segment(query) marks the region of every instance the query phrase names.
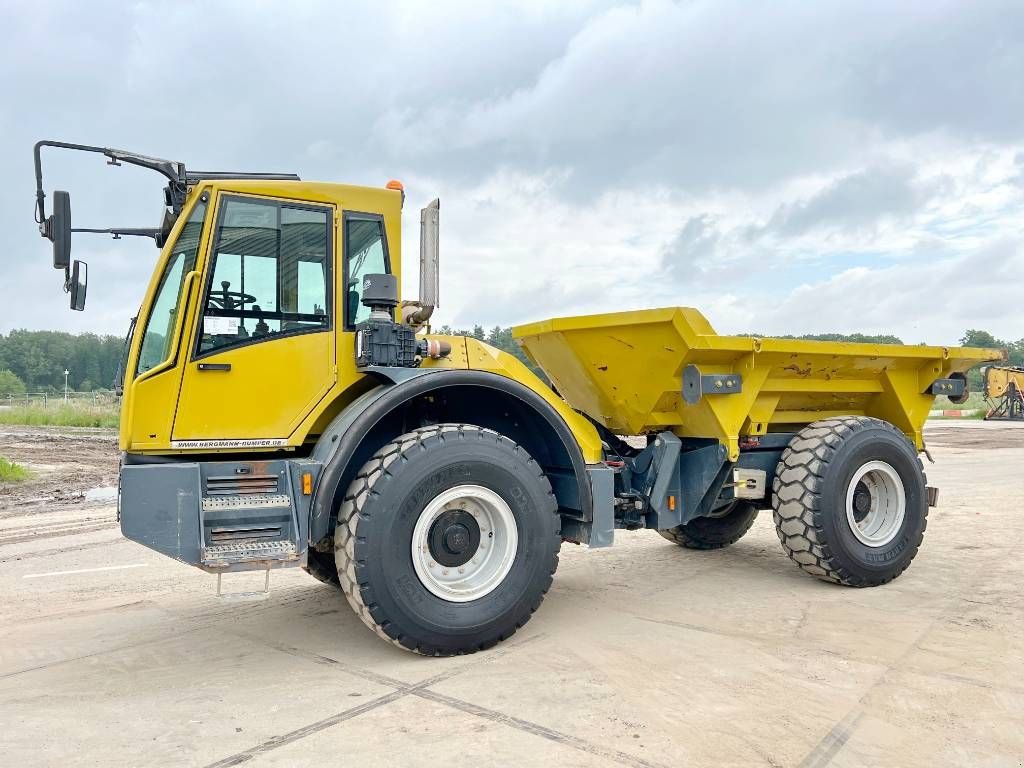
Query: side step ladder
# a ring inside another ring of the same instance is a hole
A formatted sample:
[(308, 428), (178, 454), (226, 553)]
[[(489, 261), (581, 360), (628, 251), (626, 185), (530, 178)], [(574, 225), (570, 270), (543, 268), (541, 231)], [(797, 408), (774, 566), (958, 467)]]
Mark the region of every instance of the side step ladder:
[(202, 537), (200, 551), (202, 567), (216, 569), (218, 573), (246, 570), (267, 570), (271, 568), (299, 564), (298, 523), (292, 499), (289, 473), (282, 467), (277, 473), (253, 474), (245, 464), (235, 467), (222, 465), (211, 467), (217, 474), (203, 472), (203, 496), (201, 502)]

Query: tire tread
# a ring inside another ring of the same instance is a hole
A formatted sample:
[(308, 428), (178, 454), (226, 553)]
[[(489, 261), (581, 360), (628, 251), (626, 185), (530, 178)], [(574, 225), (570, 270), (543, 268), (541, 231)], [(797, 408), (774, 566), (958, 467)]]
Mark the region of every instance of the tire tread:
[[(826, 541), (820, 493), (826, 471), (840, 444), (857, 432), (870, 427), (882, 427), (906, 441), (906, 436), (893, 425), (883, 420), (860, 416), (845, 416), (818, 421), (801, 430), (784, 450), (773, 482), (772, 497), (773, 519), (780, 542), (787, 555), (803, 571), (822, 580), (847, 586), (873, 586), (890, 582), (906, 570), (919, 548), (927, 522), (927, 505), (924, 512), (921, 531), (911, 546), (911, 553), (897, 572), (880, 579), (868, 581), (854, 574), (843, 566)], [(926, 484), (922, 461), (917, 457), (917, 463)]]
[[(440, 424), (420, 428), (400, 436), (382, 447), (364, 464), (350, 484), (342, 502), (335, 533), (335, 556), (341, 589), (357, 616), (381, 638), (404, 650), (428, 656), (455, 655), (485, 650), (506, 639), (526, 623), (539, 607), (551, 584), (559, 561), (558, 550), (561, 543), (560, 527), (557, 523), (557, 505), (550, 483), (540, 466), (522, 447), (496, 431), (468, 424)], [(366, 540), (359, 535), (359, 522), (371, 518), (366, 509), (366, 501), (377, 494), (375, 487), (382, 479), (392, 476), (395, 463), (407, 463), (411, 453), (428, 449), (426, 442), (435, 438), (443, 444), (446, 440), (486, 440), (505, 444), (524, 458), (548, 496), (553, 524), (552, 557), (545, 582), (538, 598), (523, 615), (516, 617), (512, 629), (489, 641), (468, 649), (453, 651), (427, 646), (401, 634), (396, 625), (372, 599), (372, 588), (366, 579), (361, 579), (359, 573), (365, 562), (359, 559), (358, 545)]]

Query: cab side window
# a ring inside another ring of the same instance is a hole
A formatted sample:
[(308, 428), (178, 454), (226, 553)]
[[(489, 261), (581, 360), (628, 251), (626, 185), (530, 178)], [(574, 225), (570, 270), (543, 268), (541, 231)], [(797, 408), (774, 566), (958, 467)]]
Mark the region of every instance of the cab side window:
[(206, 201), (200, 200), (193, 209), (172, 249), (147, 319), (136, 368), (136, 376), (151, 370), (170, 358), (174, 348), (175, 339), (173, 335), (181, 303), (181, 292), (185, 276), (194, 269), (207, 208)]
[(381, 274), (390, 272), (390, 263), (382, 217), (376, 215), (346, 212), (344, 217), (345, 251), (345, 282), (346, 288), (345, 303), (346, 327), (350, 329), (369, 318), (370, 309), (361, 304), (361, 293), (364, 277), (368, 274)]
[(215, 237), (214, 247), (197, 354), (202, 355), (239, 345), (271, 340), (287, 335), (328, 330), (331, 326), (331, 229), (333, 216), (330, 208), (225, 196), (222, 200)]

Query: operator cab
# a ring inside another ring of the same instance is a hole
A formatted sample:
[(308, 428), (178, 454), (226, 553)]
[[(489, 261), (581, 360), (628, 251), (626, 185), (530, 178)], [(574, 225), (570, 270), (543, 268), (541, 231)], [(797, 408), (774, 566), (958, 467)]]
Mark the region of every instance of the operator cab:
[[(380, 347), (356, 344), (359, 328), (373, 321), (383, 337), (410, 339), (427, 321), (437, 301), (437, 202), (425, 208), (421, 218), (421, 263), (421, 294), (430, 301), (404, 302), (399, 310), (402, 185), (394, 180), (382, 188), (304, 182), (294, 173), (189, 172), (182, 163), (113, 149), (45, 140), (35, 144), (36, 214), (41, 234), (52, 242), (54, 267), (63, 270), (73, 310), (85, 307), (87, 265), (69, 258), (72, 232), (148, 237), (162, 250), (126, 345), (121, 367), (123, 406), (120, 447), (127, 452), (173, 454), (188, 451), (277, 447), (296, 451), (324, 417), (323, 409), (362, 379), (356, 367), (375, 364), (366, 354)], [(72, 228), (68, 192), (54, 192), (52, 210), (47, 212), (40, 164), (43, 147), (103, 154), (112, 165), (131, 164), (154, 170), (166, 178), (163, 214), (158, 228)], [(394, 295), (375, 320), (365, 285), (374, 274), (392, 278)]]

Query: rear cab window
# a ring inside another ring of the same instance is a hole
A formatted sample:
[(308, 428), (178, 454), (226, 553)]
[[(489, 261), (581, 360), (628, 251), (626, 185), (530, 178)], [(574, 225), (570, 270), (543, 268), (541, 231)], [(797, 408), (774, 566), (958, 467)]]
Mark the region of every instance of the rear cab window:
[(346, 328), (352, 330), (358, 324), (369, 318), (370, 309), (361, 304), (361, 294), (364, 277), (369, 274), (379, 274), (390, 273), (390, 262), (383, 217), (379, 215), (350, 212), (346, 212), (344, 216), (345, 283), (346, 287), (345, 304)]

